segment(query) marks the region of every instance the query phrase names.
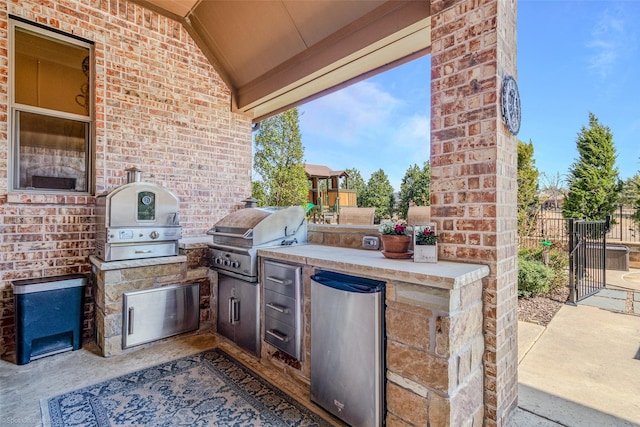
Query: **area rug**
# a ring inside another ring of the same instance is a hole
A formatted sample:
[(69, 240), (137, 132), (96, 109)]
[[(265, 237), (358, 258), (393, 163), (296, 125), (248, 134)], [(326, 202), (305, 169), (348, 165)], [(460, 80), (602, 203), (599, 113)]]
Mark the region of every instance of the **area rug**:
[(213, 349), (119, 377), (41, 401), (43, 425), (56, 427), (81, 426), (213, 426), (329, 426), (331, 425), (220, 349)]

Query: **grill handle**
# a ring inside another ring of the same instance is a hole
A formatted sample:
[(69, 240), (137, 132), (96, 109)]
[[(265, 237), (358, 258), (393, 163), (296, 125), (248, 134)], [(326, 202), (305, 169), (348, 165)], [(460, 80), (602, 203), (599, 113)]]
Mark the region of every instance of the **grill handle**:
[(208, 231), (207, 234), (215, 236), (227, 237), (238, 238), (251, 239), (251, 237), (247, 237), (253, 230), (254, 229), (249, 229), (248, 231), (243, 234), (228, 233), (215, 231)]

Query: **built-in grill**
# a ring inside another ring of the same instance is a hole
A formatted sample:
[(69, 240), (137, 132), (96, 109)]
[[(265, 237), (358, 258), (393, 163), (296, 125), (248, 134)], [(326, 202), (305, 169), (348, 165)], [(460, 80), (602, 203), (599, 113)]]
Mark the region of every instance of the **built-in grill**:
[(96, 256), (105, 261), (127, 260), (178, 255), (178, 242), (182, 235), (182, 229), (179, 223), (179, 200), (172, 192), (156, 184), (141, 181), (141, 171), (133, 167), (127, 170), (127, 184), (121, 186), (108, 193), (97, 196), (96, 207), (97, 226), (96, 237)]
[(258, 271), (257, 250), (261, 248), (299, 244), (307, 242), (307, 223), (302, 207), (272, 208), (260, 208), (248, 207), (229, 214), (217, 223), (208, 233), (213, 236), (213, 242), (209, 246), (209, 256), (211, 268), (218, 272), (217, 289), (217, 332), (254, 354), (259, 355), (261, 350), (260, 331), (260, 288), (258, 284)]
[(213, 243), (209, 245), (210, 264), (213, 269), (220, 270), (229, 275), (251, 282), (257, 282), (258, 276), (257, 257), (256, 253), (259, 248), (282, 246), (288, 246), (307, 242), (307, 224), (303, 208), (299, 206), (282, 208), (245, 208), (231, 213), (218, 222), (206, 233), (213, 236)]

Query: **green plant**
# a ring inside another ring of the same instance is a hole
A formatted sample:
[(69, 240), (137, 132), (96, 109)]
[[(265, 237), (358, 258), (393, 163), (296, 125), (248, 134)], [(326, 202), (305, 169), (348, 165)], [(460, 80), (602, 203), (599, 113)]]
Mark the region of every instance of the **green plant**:
[(430, 226), (421, 226), (423, 227), (418, 226), (415, 230), (416, 236), (416, 245), (436, 245), (438, 238), (435, 232)]
[(519, 259), (518, 277), (518, 296), (529, 297), (545, 293), (549, 290), (554, 278), (554, 272), (545, 266), (543, 262), (524, 258), (525, 257)]
[[(558, 287), (567, 286), (569, 277), (568, 272), (568, 265), (569, 263), (566, 251), (553, 249), (553, 244), (551, 249), (548, 252), (548, 266), (547, 268), (553, 272), (553, 278), (549, 288), (550, 290), (560, 288)], [(523, 260), (537, 261), (544, 265), (544, 249), (528, 249), (522, 249), (518, 251), (519, 263)]]

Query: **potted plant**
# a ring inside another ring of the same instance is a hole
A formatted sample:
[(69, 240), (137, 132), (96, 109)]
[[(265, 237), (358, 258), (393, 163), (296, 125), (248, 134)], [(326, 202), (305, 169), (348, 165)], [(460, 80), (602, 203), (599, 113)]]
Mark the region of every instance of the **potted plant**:
[(430, 262), (434, 263), (437, 262), (437, 243), (438, 237), (436, 233), (436, 223), (428, 223), (426, 224), (414, 226), (414, 262)]
[(408, 233), (406, 224), (404, 224), (391, 221), (386, 221), (380, 224), (379, 229), (383, 246), (383, 255), (388, 258), (409, 258), (412, 252), (409, 249), (411, 238)]

